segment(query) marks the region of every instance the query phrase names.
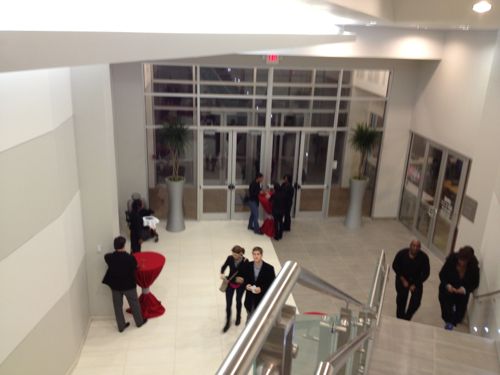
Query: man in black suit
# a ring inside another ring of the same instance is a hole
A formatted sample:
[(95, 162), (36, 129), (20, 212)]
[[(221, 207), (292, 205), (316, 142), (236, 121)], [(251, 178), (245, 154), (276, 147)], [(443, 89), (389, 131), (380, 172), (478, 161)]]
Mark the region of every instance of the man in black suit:
[(283, 177), (283, 182), (281, 188), (284, 193), (286, 202), (285, 210), (284, 214), (283, 231), (291, 231), (291, 211), (293, 204), (294, 188), (292, 184), (292, 176), (288, 174)]
[(246, 308), (249, 318), (256, 308), (275, 279), (275, 272), (273, 266), (263, 261), (262, 258), (263, 250), (259, 247), (254, 247), (252, 251), (253, 262), (248, 263), (244, 278), (246, 286), (245, 308)]
[(148, 321), (142, 317), (141, 310), (137, 294), (136, 286), (135, 271), (137, 267), (137, 263), (136, 258), (125, 251), (126, 238), (119, 236), (114, 239), (114, 252), (106, 254), (104, 258), (108, 266), (108, 269), (102, 282), (110, 287), (112, 291), (113, 305), (117, 324), (119, 332), (123, 332), (131, 323), (125, 321), (123, 310), (123, 296), (125, 295), (130, 307), (137, 327), (140, 327)]

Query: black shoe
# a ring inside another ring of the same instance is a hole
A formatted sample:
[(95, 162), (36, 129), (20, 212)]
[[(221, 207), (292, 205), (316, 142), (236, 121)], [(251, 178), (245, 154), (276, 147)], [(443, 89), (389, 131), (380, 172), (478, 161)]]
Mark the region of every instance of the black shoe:
[(159, 236), (155, 236), (155, 242), (158, 242), (159, 240)]
[(238, 326), (240, 325), (241, 321), (241, 317), (238, 315), (235, 321), (235, 325)]
[(146, 324), (148, 320), (149, 319), (145, 318), (143, 319), (143, 323), (137, 326), (139, 328)]
[(223, 328), (223, 333), (227, 332), (230, 327), (230, 320), (227, 320), (227, 321), (224, 327)]
[(119, 329), (119, 331), (120, 333), (124, 331), (124, 330), (131, 325), (129, 324), (131, 323), (127, 322), (126, 323), (122, 329)]
[(281, 239), (279, 238), (275, 236), (274, 235), (274, 240), (278, 241)]

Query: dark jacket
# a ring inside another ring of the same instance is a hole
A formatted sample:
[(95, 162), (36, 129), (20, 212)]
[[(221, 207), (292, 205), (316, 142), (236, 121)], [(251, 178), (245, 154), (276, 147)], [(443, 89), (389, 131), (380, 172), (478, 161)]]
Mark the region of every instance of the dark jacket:
[(286, 212), (287, 208), (287, 199), (284, 191), (280, 188), (279, 190), (275, 191), (271, 197), (270, 196), (270, 201), (272, 204), (272, 211), (273, 215), (279, 214), (283, 214)]
[(479, 286), (479, 268), (477, 264), (469, 262), (463, 279), (460, 279), (457, 269), (458, 256), (455, 252), (448, 257), (439, 274), (439, 277), (441, 282), (440, 289), (445, 290), (447, 284), (448, 284), (457, 289), (464, 286), (467, 296)]
[(258, 205), (259, 201), (258, 197), (261, 190), (260, 184), (254, 180), (249, 186), (249, 200), (252, 201), (256, 202)]
[(108, 266), (108, 269), (103, 279), (103, 283), (111, 287), (111, 289), (119, 291), (124, 291), (132, 289), (136, 287), (135, 271), (137, 267), (137, 262), (135, 257), (126, 252), (120, 251), (115, 251), (115, 252), (106, 254), (104, 258)]
[(255, 294), (250, 291), (246, 290), (245, 304), (245, 308), (249, 311), (253, 310), (253, 308), (256, 308), (273, 282), (276, 276), (275, 275), (274, 267), (271, 265), (263, 261), (262, 266), (257, 279), (255, 279), (254, 268), (254, 262), (247, 262), (245, 269), (244, 278), (245, 282), (244, 283), (245, 287), (247, 284), (254, 285), (261, 288), (261, 294)]
[(293, 204), (294, 189), (292, 185), (288, 183), (283, 183), (281, 186), (281, 188), (284, 193), (286, 204), (286, 209), (289, 211), (291, 208)]
[(130, 229), (132, 233), (138, 235), (139, 237), (142, 232), (143, 226), (143, 216), (142, 216), (140, 211), (132, 211), (130, 214)]
[(396, 283), (401, 282), (400, 277), (403, 276), (408, 281), (410, 285), (414, 285), (419, 287), (428, 279), (430, 272), (429, 257), (423, 251), (419, 251), (416, 255), (415, 259), (411, 259), (409, 255), (409, 249), (405, 248), (398, 252), (393, 262), (392, 267), (397, 276), (396, 277)]
[(236, 268), (236, 266), (234, 257), (230, 255), (231, 256), (228, 256), (224, 264), (222, 265), (221, 270), (221, 274), (223, 274), (224, 273), (226, 268), (229, 267), (229, 277), (230, 277), (234, 276), (231, 281), (234, 281), (237, 276), (243, 277), (244, 279), (244, 275), (246, 268), (245, 268), (249, 260), (243, 257), (241, 261), (238, 265)]

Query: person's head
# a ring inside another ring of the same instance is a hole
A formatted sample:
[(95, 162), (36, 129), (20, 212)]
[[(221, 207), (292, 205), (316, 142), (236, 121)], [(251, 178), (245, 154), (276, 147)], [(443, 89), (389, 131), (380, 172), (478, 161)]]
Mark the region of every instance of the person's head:
[(420, 251), (421, 247), (421, 242), (418, 240), (415, 239), (410, 242), (409, 250), (412, 257), (416, 256), (419, 251)]
[(254, 262), (259, 263), (263, 260), (262, 259), (263, 251), (261, 247), (254, 247), (252, 250), (252, 255)]
[(285, 174), (283, 177), (283, 182), (287, 184), (291, 184), (292, 180), (292, 176), (289, 174)]
[(279, 191), (280, 189), (280, 184), (276, 182), (273, 184), (273, 188), (275, 192)]
[(122, 236), (119, 236), (114, 239), (114, 249), (116, 250), (120, 250), (124, 249), (126, 243), (126, 239)]
[(259, 183), (261, 183), (263, 180), (263, 174), (259, 172), (256, 175), (255, 181)]
[(142, 207), (142, 201), (141, 199), (137, 199), (133, 201), (132, 206), (132, 211), (139, 211)]
[(460, 248), (457, 255), (458, 259), (458, 264), (461, 266), (466, 267), (470, 264), (476, 264), (476, 266), (478, 262), (476, 257), (475, 257), (473, 248), (470, 246), (465, 246), (461, 248)]
[(141, 197), (140, 193), (135, 192), (135, 193), (132, 194), (131, 197), (133, 201), (136, 200), (140, 200), (141, 198)]
[(238, 245), (236, 245), (231, 249), (233, 258), (237, 261), (241, 259), (243, 256), (245, 252), (245, 249)]

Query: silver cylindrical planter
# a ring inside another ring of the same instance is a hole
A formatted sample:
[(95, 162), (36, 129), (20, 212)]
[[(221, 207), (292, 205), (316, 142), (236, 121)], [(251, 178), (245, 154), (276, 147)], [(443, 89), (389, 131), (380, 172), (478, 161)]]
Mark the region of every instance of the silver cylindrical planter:
[(168, 195), (168, 207), (166, 230), (172, 232), (179, 232), (185, 229), (183, 206), (183, 196), (184, 180), (176, 181), (171, 181), (168, 177), (166, 180)]
[(361, 227), (362, 223), (362, 214), (363, 200), (366, 188), (368, 183), (368, 179), (358, 180), (360, 179), (350, 179), (350, 199), (348, 211), (345, 221), (345, 225), (350, 229), (357, 229)]

